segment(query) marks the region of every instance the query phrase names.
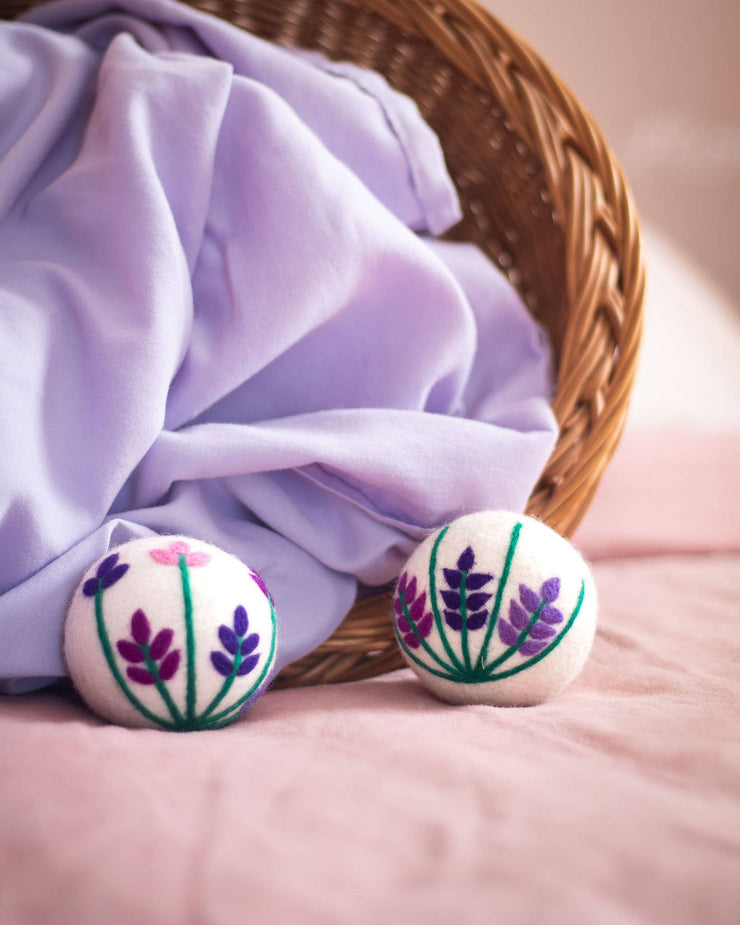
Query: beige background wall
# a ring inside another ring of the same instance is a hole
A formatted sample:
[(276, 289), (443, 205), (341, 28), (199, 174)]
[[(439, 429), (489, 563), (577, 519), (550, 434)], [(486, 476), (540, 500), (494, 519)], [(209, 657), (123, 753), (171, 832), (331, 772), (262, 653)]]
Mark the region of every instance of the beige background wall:
[(597, 120), (626, 171), (644, 221), (668, 234), (740, 307), (740, 7), (740, 0), (525, 0), (481, 0), (486, 7), (525, 38), (572, 89)]

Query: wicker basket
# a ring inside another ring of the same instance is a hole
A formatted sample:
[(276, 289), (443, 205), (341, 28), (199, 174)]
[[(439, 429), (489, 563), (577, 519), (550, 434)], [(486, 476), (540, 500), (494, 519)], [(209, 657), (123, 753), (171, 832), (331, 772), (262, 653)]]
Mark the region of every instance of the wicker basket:
[[(592, 119), (539, 57), (517, 36), (470, 0), (192, 0), (192, 4), (277, 43), (314, 49), (380, 71), (396, 89), (411, 96), (440, 139), (465, 215), (448, 237), (478, 244), (508, 276), (534, 315), (549, 332), (556, 356), (557, 386), (553, 408), (561, 430), (556, 446), (526, 509), (564, 535), (570, 535), (587, 508), (620, 436), (634, 377), (641, 330), (644, 275), (636, 213), (620, 168)], [(327, 643), (281, 672), (275, 686), (294, 686), (355, 680), (381, 674), (404, 665), (393, 635), (389, 592), (359, 602)], [(0, 0), (0, 13), (9, 19), (31, 4)]]

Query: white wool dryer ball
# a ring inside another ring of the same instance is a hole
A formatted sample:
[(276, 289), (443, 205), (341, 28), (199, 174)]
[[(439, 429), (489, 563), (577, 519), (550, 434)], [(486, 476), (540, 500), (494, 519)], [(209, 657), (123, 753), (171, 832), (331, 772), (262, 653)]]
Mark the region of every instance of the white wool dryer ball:
[(529, 516), (501, 511), (487, 511), (464, 516), (421, 542), (402, 571), (394, 597), (394, 630), (403, 655), (424, 685), (440, 698), (451, 703), (522, 706), (538, 704), (559, 693), (577, 676), (588, 658), (595, 632), (597, 609), (596, 585), (586, 561), (572, 544), (543, 523)]
[(277, 632), (274, 604), (260, 576), (237, 558), (212, 545), (183, 536), (155, 536), (129, 542), (109, 552), (88, 569), (71, 600), (64, 627), (64, 650), (67, 667), (76, 688), (93, 712), (119, 725), (186, 731), (219, 728), (237, 719), (267, 687), (275, 665)]

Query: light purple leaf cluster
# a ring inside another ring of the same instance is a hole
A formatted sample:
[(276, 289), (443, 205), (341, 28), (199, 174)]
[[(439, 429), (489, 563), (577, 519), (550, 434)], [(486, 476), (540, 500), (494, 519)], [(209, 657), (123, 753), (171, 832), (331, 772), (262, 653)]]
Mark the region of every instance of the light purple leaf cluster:
[(498, 622), (498, 630), (500, 638), (507, 646), (516, 648), (522, 655), (529, 657), (539, 654), (549, 643), (556, 634), (556, 625), (563, 621), (563, 616), (560, 610), (553, 605), (560, 592), (560, 578), (552, 577), (542, 584), (539, 594), (524, 584), (519, 584), (519, 601), (513, 598), (510, 601), (508, 620), (501, 618)]

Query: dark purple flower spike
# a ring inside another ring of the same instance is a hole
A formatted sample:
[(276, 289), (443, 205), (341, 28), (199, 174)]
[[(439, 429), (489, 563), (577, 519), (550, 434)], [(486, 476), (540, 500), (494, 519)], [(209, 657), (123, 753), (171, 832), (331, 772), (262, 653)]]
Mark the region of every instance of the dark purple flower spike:
[(216, 650), (211, 652), (211, 662), (218, 673), (225, 677), (229, 677), (233, 674), (238, 677), (242, 677), (250, 673), (259, 662), (260, 654), (254, 652), (260, 641), (259, 634), (255, 633), (247, 635), (249, 624), (247, 612), (243, 605), (238, 605), (234, 612), (233, 628), (223, 624), (219, 627), (218, 634), (221, 645), (226, 652)]
[(97, 568), (95, 576), (87, 580), (83, 586), (83, 594), (88, 597), (95, 597), (99, 590), (103, 590), (107, 589), (117, 582), (129, 570), (129, 564), (123, 563), (118, 565), (119, 553), (113, 553), (102, 561)]
[[(131, 663), (126, 670), (128, 676), (131, 680), (144, 685), (151, 685), (157, 683), (157, 676), (162, 681), (170, 681), (175, 674), (180, 664), (180, 649), (169, 651), (175, 634), (171, 628), (165, 628), (159, 631), (150, 642), (152, 632), (150, 623), (143, 610), (139, 609), (131, 617), (131, 636), (133, 641), (124, 639), (117, 641), (117, 649), (122, 658)], [(146, 667), (141, 666), (142, 661), (146, 663)]]
[[(418, 649), (421, 645), (420, 640), (428, 637), (432, 631), (433, 623), (433, 616), (431, 612), (426, 612), (427, 596), (426, 590), (419, 595), (415, 576), (409, 583), (408, 575), (405, 571), (399, 580), (394, 605), (397, 625), (405, 644), (412, 649)], [(407, 612), (404, 612), (404, 605)]]
[[(539, 654), (556, 634), (555, 625), (563, 621), (562, 612), (552, 605), (559, 595), (560, 589), (560, 578), (552, 577), (542, 584), (539, 594), (524, 584), (519, 584), (519, 601), (512, 598), (510, 601), (508, 621), (502, 617), (498, 623), (498, 631), (501, 639), (508, 647), (516, 647), (522, 655), (529, 657)], [(519, 645), (520, 635), (529, 628), (526, 636)]]
[(465, 624), (468, 630), (478, 630), (484, 626), (488, 618), (488, 613), (485, 607), (493, 594), (479, 591), (494, 578), (492, 574), (471, 571), (475, 564), (475, 556), (472, 547), (468, 546), (459, 557), (455, 569), (443, 568), (443, 574), (448, 589), (441, 589), (440, 593), (446, 608), (444, 612), (446, 624), (459, 633), (463, 628), (463, 605), (465, 609)]

